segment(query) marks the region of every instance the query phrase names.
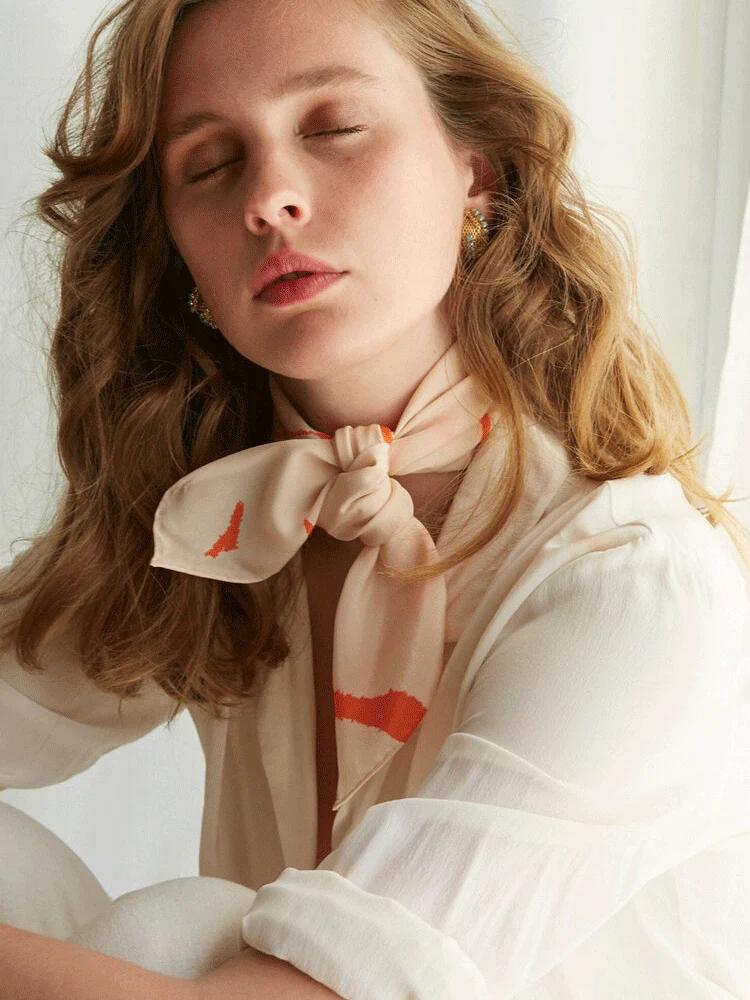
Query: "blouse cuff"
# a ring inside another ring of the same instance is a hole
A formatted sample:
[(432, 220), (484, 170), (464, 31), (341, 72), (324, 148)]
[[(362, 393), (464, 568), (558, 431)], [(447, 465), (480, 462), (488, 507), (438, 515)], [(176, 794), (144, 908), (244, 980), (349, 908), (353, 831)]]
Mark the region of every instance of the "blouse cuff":
[(248, 945), (287, 962), (348, 1000), (466, 1000), (467, 995), (480, 1000), (489, 997), (486, 981), (476, 964), (467, 956), (454, 938), (436, 929), (394, 899), (370, 893), (331, 869), (300, 870), (287, 866), (276, 880), (259, 887), (252, 907), (242, 920), (242, 937)]

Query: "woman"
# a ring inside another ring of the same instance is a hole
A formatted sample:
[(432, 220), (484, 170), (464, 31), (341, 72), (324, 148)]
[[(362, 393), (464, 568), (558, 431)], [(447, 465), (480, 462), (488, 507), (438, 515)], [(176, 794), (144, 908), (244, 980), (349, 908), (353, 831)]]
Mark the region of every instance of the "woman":
[[(587, 204), (569, 169), (572, 123), (564, 106), (461, 0), (127, 0), (101, 22), (49, 155), (63, 176), (38, 198), (42, 218), (63, 233), (61, 314), (50, 351), (60, 397), (60, 452), (70, 487), (53, 525), (5, 573), (2, 785), (27, 788), (61, 781), (188, 708), (207, 756), (199, 878), (174, 880), (111, 900), (64, 847), (6, 808), (4, 841), (34, 844), (27, 856), (52, 858), (63, 887), (47, 895), (38, 872), (6, 865), (0, 963), (12, 996), (396, 998), (648, 998), (749, 996), (750, 799), (747, 795), (747, 542), (730, 512), (697, 478), (687, 406), (667, 362), (629, 315), (628, 263)], [(25, 906), (32, 876), (44, 908)], [(93, 52), (106, 27), (113, 29), (99, 62)], [(88, 113), (71, 136), (80, 101)]]

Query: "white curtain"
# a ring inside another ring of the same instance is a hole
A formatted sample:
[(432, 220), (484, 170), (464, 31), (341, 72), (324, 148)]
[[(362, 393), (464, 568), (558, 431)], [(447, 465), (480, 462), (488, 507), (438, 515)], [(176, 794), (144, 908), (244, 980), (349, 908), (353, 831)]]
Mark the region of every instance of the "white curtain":
[(711, 277), (712, 307), (708, 316), (707, 360), (709, 364), (704, 389), (704, 417), (712, 439), (705, 472), (708, 484), (717, 492), (732, 486), (732, 496), (749, 498), (730, 505), (730, 509), (750, 531), (750, 3), (746, 0), (732, 0), (728, 5), (724, 47), (722, 101), (717, 164)]
[[(708, 482), (714, 489), (723, 490), (728, 486), (733, 487), (732, 497), (750, 497), (750, 187), (745, 207), (740, 248), (738, 252), (724, 364), (718, 388), (718, 398), (711, 451), (707, 471)], [(750, 499), (744, 499), (729, 508), (750, 531)]]
[[(750, 2), (744, 0), (631, 0), (624, 4), (602, 4), (596, 0), (476, 0), (477, 11), (532, 62), (573, 111), (578, 133), (574, 165), (589, 196), (620, 211), (629, 223), (636, 244), (642, 318), (664, 350), (682, 384), (693, 417), (696, 436), (707, 435), (701, 469), (716, 490), (735, 483), (737, 493), (750, 493), (750, 335), (750, 206)], [(54, 447), (54, 424), (44, 383), (43, 321), (54, 318), (55, 290), (20, 269), (31, 253), (21, 217), (22, 202), (40, 190), (52, 175), (39, 150), (83, 58), (85, 38), (106, 5), (100, 0), (80, 0), (60, 5), (34, 0), (0, 0), (0, 26), (4, 55), (0, 71), (4, 124), (0, 208), (3, 240), (0, 257), (3, 363), (0, 375), (2, 538), (4, 565), (46, 521), (62, 488)], [(163, 729), (104, 757), (89, 771), (50, 789), (6, 790), (0, 796), (42, 821), (80, 854), (113, 896), (163, 879), (196, 874), (204, 766), (194, 729), (185, 712), (170, 734)], [(731, 507), (749, 522), (747, 503)]]

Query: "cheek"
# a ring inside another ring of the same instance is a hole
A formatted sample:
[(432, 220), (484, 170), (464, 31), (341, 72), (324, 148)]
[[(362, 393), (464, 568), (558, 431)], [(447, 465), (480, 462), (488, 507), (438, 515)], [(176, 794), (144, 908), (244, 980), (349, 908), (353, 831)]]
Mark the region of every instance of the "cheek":
[(221, 273), (227, 271), (221, 262), (231, 258), (233, 252), (230, 241), (231, 233), (215, 212), (210, 219), (203, 218), (197, 213), (181, 213), (170, 222), (170, 229), (178, 251), (195, 281), (201, 289), (208, 293), (213, 288), (219, 289)]
[(383, 159), (369, 168), (368, 183), (360, 189), (371, 192), (365, 203), (364, 236), (379, 273), (386, 275), (390, 286), (422, 287), (427, 295), (444, 293), (454, 276), (460, 240), (461, 210), (452, 174), (436, 168), (434, 161), (416, 151), (408, 155)]

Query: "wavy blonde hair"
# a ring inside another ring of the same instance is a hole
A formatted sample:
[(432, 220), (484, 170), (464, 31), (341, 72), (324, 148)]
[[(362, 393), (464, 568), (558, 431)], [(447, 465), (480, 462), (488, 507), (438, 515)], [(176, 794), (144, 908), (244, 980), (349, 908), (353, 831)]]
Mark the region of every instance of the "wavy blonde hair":
[[(288, 572), (253, 585), (227, 583), (151, 567), (152, 525), (157, 503), (173, 482), (206, 463), (272, 439), (272, 406), (266, 371), (248, 360), (185, 309), (192, 283), (173, 246), (161, 211), (154, 137), (166, 63), (175, 27), (189, 11), (214, 0), (125, 0), (97, 24), (87, 45), (85, 64), (64, 107), (52, 144), (43, 150), (62, 175), (35, 199), (34, 216), (58, 235), (59, 312), (48, 352), (58, 417), (58, 452), (68, 486), (50, 524), (4, 572), (0, 604), (17, 605), (0, 632), (26, 669), (43, 670), (37, 658), (42, 639), (67, 625), (75, 627), (83, 672), (101, 689), (127, 699), (151, 676), (176, 701), (170, 724), (183, 703), (199, 702), (213, 714), (256, 693), (266, 673), (290, 654), (281, 616), (293, 600)], [(567, 449), (574, 471), (595, 481), (670, 471), (712, 526), (724, 525), (750, 568), (750, 537), (726, 508), (729, 492), (714, 497), (697, 476), (690, 418), (683, 394), (664, 356), (635, 321), (635, 252), (621, 217), (598, 206), (625, 234), (624, 248), (588, 204), (568, 166), (574, 132), (571, 114), (528, 65), (508, 48), (463, 0), (356, 0), (420, 72), (449, 142), (486, 156), (497, 178), (493, 196), (494, 235), (486, 252), (470, 265), (460, 262), (446, 302), (465, 366), (509, 415), (507, 464), (481, 531), (447, 552), (444, 559), (399, 574), (413, 579), (440, 573), (480, 550), (503, 526), (521, 501), (524, 476), (523, 422), (529, 415), (558, 436)]]

